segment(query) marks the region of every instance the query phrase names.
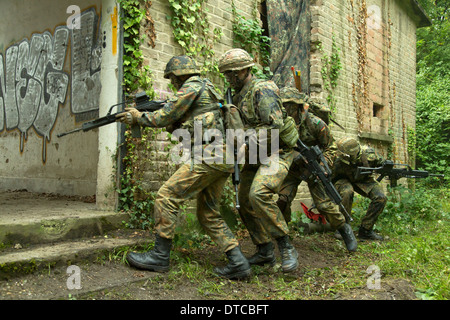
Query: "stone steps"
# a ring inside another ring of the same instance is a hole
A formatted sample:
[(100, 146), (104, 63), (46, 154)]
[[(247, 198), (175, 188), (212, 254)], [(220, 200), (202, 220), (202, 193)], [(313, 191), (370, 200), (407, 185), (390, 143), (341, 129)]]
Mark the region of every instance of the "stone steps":
[(148, 238), (136, 236), (135, 231), (123, 229), (123, 222), (128, 220), (128, 214), (96, 210), (95, 203), (88, 203), (52, 197), (42, 197), (23, 192), (6, 193), (2, 192), (0, 196), (0, 279), (32, 272), (44, 268), (60, 265), (69, 265), (82, 260), (96, 259), (100, 255), (120, 247), (140, 245), (143, 241), (149, 241)]

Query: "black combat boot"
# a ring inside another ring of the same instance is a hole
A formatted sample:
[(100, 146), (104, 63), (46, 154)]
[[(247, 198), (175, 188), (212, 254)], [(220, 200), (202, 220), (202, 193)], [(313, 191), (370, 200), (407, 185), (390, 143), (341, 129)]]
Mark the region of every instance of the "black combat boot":
[(216, 267), (214, 270), (215, 273), (221, 277), (224, 277), (228, 279), (241, 279), (249, 277), (251, 273), (251, 267), (248, 261), (242, 253), (240, 247), (238, 246), (226, 252), (226, 255), (229, 261), (229, 263), (224, 267)]
[(379, 235), (372, 230), (368, 230), (361, 226), (360, 226), (358, 234), (358, 238), (362, 239), (363, 240), (377, 240), (381, 241), (385, 239), (380, 235)]
[(350, 225), (346, 223), (344, 223), (344, 225), (338, 229), (338, 231), (342, 237), (349, 252), (355, 252), (357, 248), (357, 241)]
[(272, 266), (274, 265), (276, 261), (274, 251), (274, 246), (272, 242), (270, 242), (265, 244), (257, 245), (257, 252), (247, 260), (252, 265), (263, 265), (267, 263), (268, 263)]
[(167, 272), (169, 269), (170, 256), (170, 252), (172, 245), (172, 240), (160, 237), (161, 236), (156, 235), (155, 245), (153, 250), (143, 253), (134, 253), (132, 252), (127, 254), (127, 260), (131, 266), (142, 269), (159, 272)]
[(282, 265), (281, 265), (283, 273), (284, 272), (290, 272), (295, 270), (298, 266), (298, 254), (296, 250), (289, 240), (289, 236), (287, 235), (276, 239), (281, 256), (282, 260)]

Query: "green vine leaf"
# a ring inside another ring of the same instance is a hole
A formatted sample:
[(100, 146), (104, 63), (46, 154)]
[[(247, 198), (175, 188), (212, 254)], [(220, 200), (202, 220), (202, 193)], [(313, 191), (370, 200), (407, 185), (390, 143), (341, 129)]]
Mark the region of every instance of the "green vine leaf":
[[(169, 4), (173, 13), (167, 17), (171, 22), (173, 33), (175, 40), (183, 50), (185, 54), (189, 56), (202, 57), (202, 61), (196, 61), (202, 63), (201, 72), (204, 75), (211, 72), (213, 77), (221, 75), (216, 67), (217, 63), (214, 59), (215, 53), (213, 49), (215, 44), (221, 39), (223, 33), (215, 30), (212, 33), (206, 12), (205, 4), (208, 0), (187, 0), (183, 1), (179, 0), (169, 0)], [(214, 64), (210, 64), (209, 60), (213, 60)]]

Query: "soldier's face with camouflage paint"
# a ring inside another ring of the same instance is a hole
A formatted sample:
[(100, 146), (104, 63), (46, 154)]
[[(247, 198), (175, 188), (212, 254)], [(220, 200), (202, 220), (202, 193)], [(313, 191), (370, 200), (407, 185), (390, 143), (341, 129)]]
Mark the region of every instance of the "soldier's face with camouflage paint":
[(169, 78), (171, 82), (171, 84), (177, 89), (175, 90), (179, 90), (186, 80), (186, 76), (175, 76), (174, 74), (170, 74)]
[(348, 165), (353, 164), (357, 164), (360, 158), (360, 151), (357, 152), (359, 153), (353, 154), (349, 154), (343, 153), (340, 151), (338, 151), (339, 154), (342, 160), (342, 162), (346, 163)]
[(246, 68), (241, 70), (228, 71), (224, 72), (224, 75), (226, 79), (230, 84), (230, 85), (234, 90), (239, 91), (240, 91), (250, 78), (250, 68)]
[(284, 102), (283, 105), (288, 115), (292, 117), (295, 121), (297, 125), (301, 123), (302, 117), (302, 107), (298, 104), (294, 102)]

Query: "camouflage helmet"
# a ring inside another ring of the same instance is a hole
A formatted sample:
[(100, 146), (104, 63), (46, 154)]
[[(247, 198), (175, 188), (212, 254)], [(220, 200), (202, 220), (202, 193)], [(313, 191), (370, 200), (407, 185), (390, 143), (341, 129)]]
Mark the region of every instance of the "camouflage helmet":
[(168, 79), (171, 73), (177, 76), (195, 74), (199, 74), (200, 72), (195, 61), (189, 56), (184, 55), (182, 56), (175, 56), (170, 59), (166, 66), (164, 73), (164, 78)]
[(298, 104), (304, 104), (307, 100), (307, 98), (305, 94), (298, 91), (298, 89), (291, 87), (284, 87), (280, 89), (280, 96), (282, 100), (282, 103), (286, 103), (291, 102)]
[(361, 149), (359, 142), (356, 139), (348, 137), (344, 137), (339, 140), (336, 145), (337, 145), (338, 150), (345, 156), (352, 158), (350, 159), (355, 159), (358, 155)]
[(219, 70), (221, 73), (229, 71), (241, 70), (255, 65), (253, 58), (250, 56), (248, 52), (242, 49), (234, 48), (236, 49), (231, 49), (224, 53), (219, 60)]

